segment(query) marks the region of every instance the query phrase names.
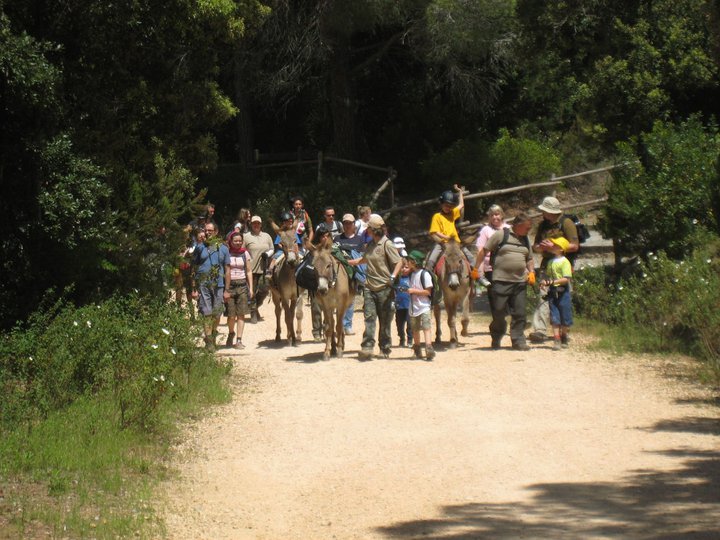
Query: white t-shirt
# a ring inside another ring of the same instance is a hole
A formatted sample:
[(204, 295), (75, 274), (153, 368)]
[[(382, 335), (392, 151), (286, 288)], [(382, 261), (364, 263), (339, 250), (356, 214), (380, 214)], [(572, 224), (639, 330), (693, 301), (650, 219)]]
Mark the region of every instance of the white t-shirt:
[[(410, 279), (409, 288), (418, 289), (431, 289), (433, 286), (433, 282), (432, 277), (429, 272), (422, 269), (420, 269), (411, 274)], [(431, 307), (431, 300), (430, 296), (424, 296), (411, 294), (410, 316), (418, 316), (430, 311)], [(420, 283), (422, 279), (424, 283)]]

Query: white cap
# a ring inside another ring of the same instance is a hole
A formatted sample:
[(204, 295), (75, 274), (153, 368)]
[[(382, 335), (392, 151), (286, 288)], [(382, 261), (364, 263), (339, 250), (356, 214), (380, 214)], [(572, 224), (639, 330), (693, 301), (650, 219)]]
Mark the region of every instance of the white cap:
[(251, 222), (257, 222), (262, 223), (262, 220), (260, 216), (259, 215), (255, 215), (251, 217)]
[(393, 243), (398, 250), (406, 248), (406, 245), (403, 238), (401, 237), (396, 237), (393, 239)]

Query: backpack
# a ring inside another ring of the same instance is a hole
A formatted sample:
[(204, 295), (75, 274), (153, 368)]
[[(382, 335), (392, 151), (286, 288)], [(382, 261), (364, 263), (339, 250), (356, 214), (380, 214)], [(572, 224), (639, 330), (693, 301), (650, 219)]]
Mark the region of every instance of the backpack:
[[(504, 227), (503, 232), (503, 238), (496, 248), (496, 249), (492, 251), (490, 260), (490, 264), (493, 269), (495, 268), (495, 262), (497, 255), (500, 251), (503, 246), (508, 243), (510, 233), (510, 229)], [(523, 239), (525, 245), (530, 255), (532, 252), (529, 237), (525, 236), (521, 238)]]
[[(437, 275), (431, 270), (426, 269), (422, 269), (422, 272), (430, 274), (432, 282), (431, 295), (430, 293), (431, 306), (439, 305), (442, 301), (442, 290), (439, 285), (439, 281)], [(421, 283), (424, 288), (424, 283), (423, 274), (421, 274)]]
[(586, 225), (581, 221), (577, 215), (571, 214), (567, 214), (563, 217), (570, 219), (576, 227), (577, 232), (578, 236), (578, 240), (579, 244), (583, 244), (589, 239), (591, 235)]
[(295, 277), (297, 286), (312, 292), (316, 291), (319, 283), (319, 279), (315, 268), (312, 264), (313, 260), (312, 254), (308, 254), (302, 260), (295, 272)]

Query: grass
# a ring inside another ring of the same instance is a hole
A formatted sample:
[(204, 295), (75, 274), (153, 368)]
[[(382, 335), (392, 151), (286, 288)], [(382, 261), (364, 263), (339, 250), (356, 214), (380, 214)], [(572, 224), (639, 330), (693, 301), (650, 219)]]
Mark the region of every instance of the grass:
[(229, 401), (230, 395), (227, 380), (229, 365), (215, 362), (197, 363), (191, 375), (192, 384), (162, 405), (158, 420), (150, 431), (120, 427), (115, 406), (110, 396), (99, 394), (79, 399), (64, 409), (52, 412), (44, 419), (29, 427), (24, 425), (2, 435), (0, 446), (0, 537), (16, 538), (62, 537), (77, 538), (155, 538), (163, 536), (164, 532), (153, 493), (158, 483), (172, 473), (165, 465), (171, 442), (177, 435), (177, 424), (184, 418), (198, 414), (209, 405)]

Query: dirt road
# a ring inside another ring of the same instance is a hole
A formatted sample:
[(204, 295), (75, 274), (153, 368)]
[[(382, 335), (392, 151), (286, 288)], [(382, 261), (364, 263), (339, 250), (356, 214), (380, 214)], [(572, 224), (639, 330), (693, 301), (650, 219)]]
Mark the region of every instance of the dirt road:
[[(548, 346), (536, 345), (527, 353), (508, 350), (490, 351), (486, 317), (473, 320), (470, 335), (454, 352), (440, 347), (434, 362), (414, 360), (410, 349), (394, 348), (391, 359), (357, 362), (362, 326), (361, 312), (355, 314), (355, 330), (344, 358), (321, 361), (322, 345), (309, 341), (296, 348), (275, 345), (272, 307), (265, 305), (265, 322), (246, 327), (244, 352), (227, 351), (235, 359), (236, 394), (232, 402), (187, 430), (187, 439), (178, 448), (179, 478), (166, 485), (168, 537), (173, 539), (490, 538), (720, 538), (720, 413), (717, 396), (667, 376), (675, 361), (643, 358), (610, 358), (584, 350), (582, 336), (575, 336), (572, 348), (556, 353)], [(302, 337), (310, 337), (308, 308)]]

